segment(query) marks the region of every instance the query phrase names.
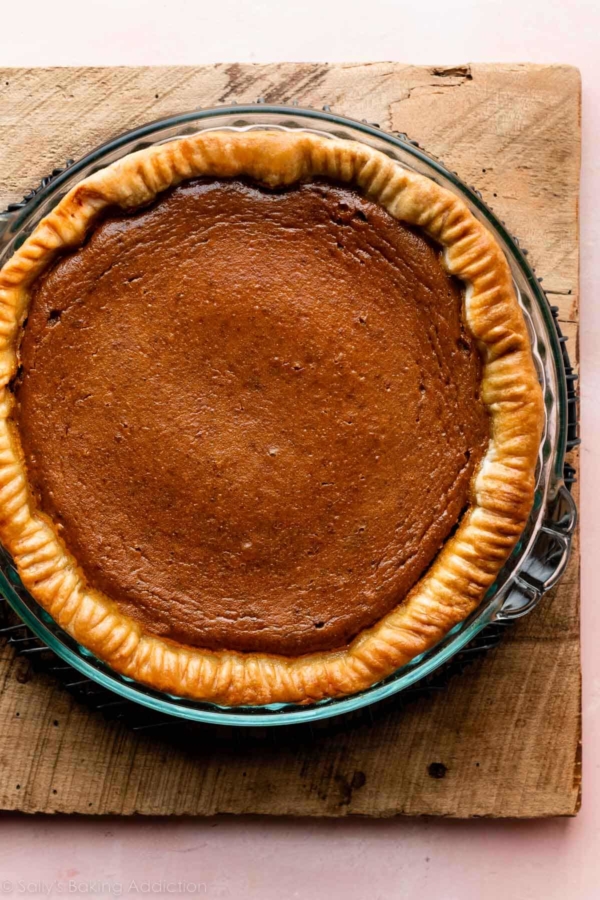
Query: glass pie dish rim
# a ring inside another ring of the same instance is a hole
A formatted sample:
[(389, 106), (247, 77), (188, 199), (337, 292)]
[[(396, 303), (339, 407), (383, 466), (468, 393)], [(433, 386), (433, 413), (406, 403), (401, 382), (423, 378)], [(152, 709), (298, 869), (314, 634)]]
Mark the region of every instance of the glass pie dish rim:
[[(387, 145), (395, 150), (396, 157), (405, 153), (453, 187), (501, 238), (513, 267), (517, 266), (533, 299), (533, 303), (545, 326), (543, 336), (551, 351), (551, 365), (555, 374), (551, 392), (545, 368), (540, 356), (541, 378), (545, 388), (547, 428), (541, 451), (540, 481), (543, 485), (543, 498), (534, 509), (536, 520), (531, 539), (511, 559), (502, 589), (487, 594), (477, 610), (432, 649), (414, 660), (385, 680), (360, 693), (336, 699), (327, 699), (311, 705), (275, 704), (265, 707), (222, 707), (213, 703), (193, 701), (152, 690), (111, 670), (63, 631), (23, 588), (6, 553), (0, 573), (0, 590), (25, 624), (59, 656), (81, 673), (114, 693), (163, 713), (197, 721), (228, 725), (287, 725), (335, 716), (364, 707), (407, 688), (445, 663), (459, 652), (489, 623), (500, 618), (510, 618), (528, 611), (504, 612), (506, 588), (517, 575), (540, 530), (544, 530), (544, 513), (550, 498), (563, 491), (562, 476), (567, 430), (567, 403), (566, 382), (560, 346), (549, 307), (537, 280), (516, 241), (476, 192), (466, 186), (457, 176), (402, 135), (397, 136), (386, 133), (377, 126), (331, 113), (292, 106), (252, 105), (227, 106), (191, 112), (156, 121), (125, 133), (95, 149), (55, 178), (30, 200), (24, 209), (4, 217), (4, 235), (11, 231), (14, 236), (4, 240), (2, 258), (9, 258), (14, 241), (41, 217), (45, 204), (54, 203), (78, 173), (103, 167), (111, 156), (121, 156), (149, 143), (161, 142), (161, 137), (144, 143), (144, 139), (176, 128), (179, 134), (193, 133), (208, 128), (299, 128)], [(531, 314), (524, 306), (537, 352), (540, 336), (532, 323)], [(564, 569), (570, 542), (569, 531), (559, 569)], [(222, 124), (227, 117), (250, 122), (243, 125)], [(305, 124), (312, 119), (319, 123), (321, 128)], [(269, 121), (269, 117), (281, 117), (284, 122)], [(180, 130), (197, 122), (199, 128)], [(172, 134), (166, 140), (173, 140), (178, 134)]]

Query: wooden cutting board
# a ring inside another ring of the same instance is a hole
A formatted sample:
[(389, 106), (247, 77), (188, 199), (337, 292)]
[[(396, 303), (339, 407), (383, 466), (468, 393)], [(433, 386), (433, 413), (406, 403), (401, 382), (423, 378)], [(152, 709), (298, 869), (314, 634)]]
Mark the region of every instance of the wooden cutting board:
[[(497, 649), (453, 678), (447, 689), (397, 709), (393, 707), (349, 730), (247, 737), (199, 730), (174, 741), (165, 731), (149, 735), (94, 714), (6, 646), (0, 648), (0, 808), (47, 812), (176, 814), (257, 813), (326, 816), (366, 815), (531, 816), (572, 815), (578, 810), (580, 794), (580, 677), (578, 556), (576, 551), (562, 582), (531, 616), (517, 625)], [(235, 101), (297, 102), (377, 122), (385, 129), (406, 132), (473, 184), (522, 242), (559, 313), (575, 363), (577, 356), (578, 265), (578, 189), (580, 150), (580, 80), (578, 70), (564, 66), (488, 65), (429, 68), (387, 63), (335, 65), (299, 64), (153, 68), (8, 69), (0, 72), (0, 205), (16, 200), (54, 168), (124, 130), (173, 113)]]

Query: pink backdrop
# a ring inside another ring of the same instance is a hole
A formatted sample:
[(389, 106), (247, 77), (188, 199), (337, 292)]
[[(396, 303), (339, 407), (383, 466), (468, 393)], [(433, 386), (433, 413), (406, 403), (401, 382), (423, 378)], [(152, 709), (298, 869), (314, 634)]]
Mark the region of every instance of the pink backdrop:
[(425, 897), (443, 900), (593, 899), (600, 896), (600, 764), (596, 750), (600, 742), (600, 613), (594, 583), (600, 573), (599, 551), (600, 443), (600, 302), (600, 220), (596, 208), (600, 203), (600, 3), (592, 0), (428, 0), (427, 4), (384, 0), (305, 0), (296, 4), (272, 0), (221, 0), (214, 4), (177, 0), (31, 0), (1, 9), (0, 62), (4, 65), (194, 64), (220, 61), (333, 60), (387, 60), (431, 64), (489, 61), (567, 62), (581, 67), (584, 86), (584, 144), (581, 205), (582, 263), (583, 499), (584, 803), (578, 819), (519, 822), (418, 820), (356, 821), (271, 820), (262, 818), (195, 820), (130, 820), (0, 816), (0, 894), (84, 893), (110, 897), (109, 888), (137, 897), (148, 880), (165, 894), (168, 882), (185, 882), (192, 896), (235, 898), (321, 898), (350, 900)]

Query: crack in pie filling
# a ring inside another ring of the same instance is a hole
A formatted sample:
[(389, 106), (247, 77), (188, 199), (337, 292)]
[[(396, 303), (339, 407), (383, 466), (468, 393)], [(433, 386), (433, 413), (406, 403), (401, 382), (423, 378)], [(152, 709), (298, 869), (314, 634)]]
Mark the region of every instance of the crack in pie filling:
[(528, 336), (502, 250), (457, 197), (364, 145), (305, 133), (206, 133), (135, 153), (80, 182), (46, 218), (0, 272), (0, 363), (2, 378), (0, 433), (0, 534), (30, 592), (73, 637), (118, 671), (159, 690), (231, 705), (315, 700), (356, 692), (380, 680), (435, 643), (478, 605), (517, 541), (531, 508), (543, 412)]

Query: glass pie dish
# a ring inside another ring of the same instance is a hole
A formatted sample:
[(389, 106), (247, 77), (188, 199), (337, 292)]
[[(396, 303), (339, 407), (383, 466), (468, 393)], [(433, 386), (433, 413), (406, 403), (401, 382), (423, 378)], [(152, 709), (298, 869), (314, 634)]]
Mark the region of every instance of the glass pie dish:
[(545, 426), (539, 450), (535, 498), (529, 521), (510, 558), (475, 613), (455, 628), (437, 645), (373, 687), (348, 697), (324, 700), (308, 706), (288, 704), (232, 708), (188, 700), (149, 689), (110, 669), (61, 629), (24, 588), (8, 554), (3, 551), (0, 560), (0, 589), (19, 618), (55, 653), (83, 675), (120, 696), (163, 713), (202, 722), (231, 725), (286, 725), (326, 718), (359, 709), (407, 688), (455, 656), (485, 627), (495, 621), (506, 621), (527, 614), (556, 582), (566, 567), (576, 518), (575, 506), (564, 482), (563, 472), (569, 422), (569, 402), (563, 354), (551, 310), (521, 249), (477, 194), (403, 135), (387, 135), (376, 126), (345, 119), (331, 113), (258, 104), (193, 112), (150, 124), (123, 135), (102, 146), (51, 179), (21, 205), (6, 212), (0, 219), (0, 265), (8, 258), (67, 191), (88, 175), (129, 153), (182, 136), (209, 130), (249, 130), (260, 129), (301, 130), (341, 139), (359, 141), (378, 149), (406, 168), (422, 174), (461, 196), (476, 217), (482, 220), (504, 250), (511, 267), (516, 291), (528, 327), (537, 371), (545, 401)]

